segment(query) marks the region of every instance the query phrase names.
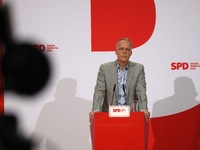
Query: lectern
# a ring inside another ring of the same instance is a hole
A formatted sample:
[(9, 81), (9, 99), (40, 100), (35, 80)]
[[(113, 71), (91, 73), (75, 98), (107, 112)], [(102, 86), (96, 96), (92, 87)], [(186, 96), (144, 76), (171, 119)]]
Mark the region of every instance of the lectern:
[(99, 112), (95, 113), (92, 121), (90, 125), (91, 136), (92, 142), (92, 146), (93, 150), (145, 150), (147, 149), (148, 127), (148, 123), (143, 112), (131, 112), (129, 117), (109, 117), (109, 114), (106, 112)]

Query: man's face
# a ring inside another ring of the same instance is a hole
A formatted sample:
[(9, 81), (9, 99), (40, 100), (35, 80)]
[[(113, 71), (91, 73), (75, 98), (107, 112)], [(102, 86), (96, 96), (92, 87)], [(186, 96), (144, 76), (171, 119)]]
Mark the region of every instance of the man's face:
[(131, 46), (129, 42), (125, 40), (123, 40), (119, 42), (117, 46), (117, 48), (115, 52), (117, 56), (119, 64), (120, 63), (127, 63), (129, 59), (132, 54), (132, 51)]

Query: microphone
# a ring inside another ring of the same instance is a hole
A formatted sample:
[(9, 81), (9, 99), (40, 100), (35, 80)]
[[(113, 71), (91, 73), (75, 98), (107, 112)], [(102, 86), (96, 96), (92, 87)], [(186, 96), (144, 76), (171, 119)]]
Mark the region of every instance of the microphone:
[(113, 104), (113, 100), (115, 92), (116, 84), (114, 84), (112, 97), (111, 106)]
[(126, 85), (122, 84), (123, 91), (124, 93), (125, 101), (125, 105), (127, 105), (126, 99), (126, 95), (125, 86)]
[(123, 88), (124, 96), (126, 96), (125, 87), (124, 83), (123, 85), (122, 83)]

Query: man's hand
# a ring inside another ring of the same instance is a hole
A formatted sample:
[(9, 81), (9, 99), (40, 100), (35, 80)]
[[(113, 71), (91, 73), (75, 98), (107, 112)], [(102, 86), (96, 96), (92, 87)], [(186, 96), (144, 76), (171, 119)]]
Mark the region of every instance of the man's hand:
[(95, 110), (89, 113), (89, 122), (91, 122), (93, 118), (94, 114), (94, 113), (99, 112), (101, 112), (99, 110)]
[(89, 113), (89, 122), (91, 122), (93, 118), (95, 112), (93, 111)]
[(150, 112), (149, 112), (146, 110), (142, 110), (142, 113), (143, 111), (148, 122), (150, 119)]

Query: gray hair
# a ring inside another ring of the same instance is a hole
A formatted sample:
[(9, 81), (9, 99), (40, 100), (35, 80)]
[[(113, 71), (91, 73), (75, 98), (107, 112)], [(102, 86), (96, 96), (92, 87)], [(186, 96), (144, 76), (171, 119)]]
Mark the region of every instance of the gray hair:
[(124, 40), (128, 42), (129, 42), (129, 43), (131, 47), (132, 50), (132, 43), (130, 39), (126, 38), (122, 38), (118, 40), (116, 46), (116, 50), (118, 46), (121, 41)]

